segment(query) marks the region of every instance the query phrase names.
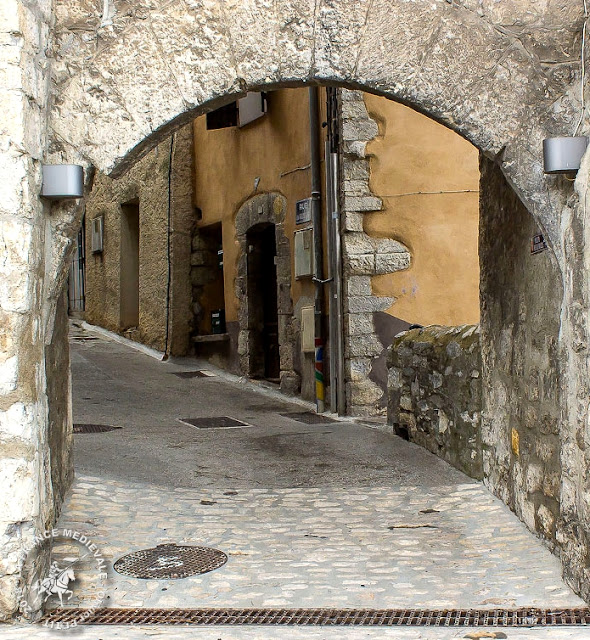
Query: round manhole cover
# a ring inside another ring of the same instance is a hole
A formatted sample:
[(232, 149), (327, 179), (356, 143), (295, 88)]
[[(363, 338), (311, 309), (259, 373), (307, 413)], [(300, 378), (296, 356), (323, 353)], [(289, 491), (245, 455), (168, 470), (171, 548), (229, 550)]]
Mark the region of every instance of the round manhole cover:
[(114, 568), (118, 573), (142, 579), (178, 579), (209, 572), (219, 568), (227, 562), (228, 558), (226, 554), (214, 548), (195, 546), (186, 546), (171, 544), (163, 544), (153, 548), (137, 551), (124, 556), (115, 562)]

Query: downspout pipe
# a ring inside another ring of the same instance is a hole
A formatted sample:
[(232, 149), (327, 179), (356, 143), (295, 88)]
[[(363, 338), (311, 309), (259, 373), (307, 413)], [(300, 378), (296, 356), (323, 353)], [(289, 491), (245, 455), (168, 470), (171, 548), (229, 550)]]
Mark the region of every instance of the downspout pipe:
[(323, 367), (324, 342), (322, 332), (322, 304), (323, 274), (323, 242), (321, 204), (320, 123), (319, 96), (319, 87), (309, 87), (309, 121), (310, 151), (311, 193), (311, 212), (313, 232), (314, 254), (314, 276), (313, 280), (315, 285), (314, 298), (315, 352), (315, 373), (316, 407), (318, 413), (325, 412), (325, 391)]

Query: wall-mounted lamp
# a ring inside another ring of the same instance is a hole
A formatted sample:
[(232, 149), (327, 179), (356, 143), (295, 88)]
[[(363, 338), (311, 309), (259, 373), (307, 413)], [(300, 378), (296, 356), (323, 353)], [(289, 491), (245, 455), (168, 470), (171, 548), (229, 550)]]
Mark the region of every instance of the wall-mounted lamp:
[(79, 198), (83, 197), (84, 176), (83, 167), (79, 165), (65, 165), (43, 165), (43, 180), (41, 196), (53, 199)]
[(547, 174), (574, 174), (579, 170), (582, 157), (584, 154), (588, 145), (588, 137), (584, 136), (577, 136), (573, 137), (556, 137), (543, 140), (544, 172)]

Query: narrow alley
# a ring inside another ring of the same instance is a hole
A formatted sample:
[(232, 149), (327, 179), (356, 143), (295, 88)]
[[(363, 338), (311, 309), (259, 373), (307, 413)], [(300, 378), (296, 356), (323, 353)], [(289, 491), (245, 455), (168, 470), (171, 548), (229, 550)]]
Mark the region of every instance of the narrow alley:
[[(118, 427), (103, 433), (75, 433), (76, 479), (57, 526), (81, 531), (99, 547), (110, 565), (105, 607), (196, 608), (298, 607), (365, 608), (551, 608), (585, 606), (561, 580), (558, 560), (516, 517), (483, 487), (419, 447), (373, 427), (348, 420), (325, 419), (317, 425), (299, 421), (315, 419), (304, 402), (291, 402), (271, 389), (229, 375), (190, 359), (162, 362), (102, 335), (74, 327), (71, 338), (75, 424)], [(112, 564), (124, 554), (163, 544), (204, 545), (225, 552), (228, 563), (213, 572), (182, 579), (145, 580), (113, 572)], [(441, 629), (410, 630), (330, 629), (325, 628), (288, 630), (296, 638), (377, 637), (415, 638), (464, 637)], [(154, 628), (83, 627), (84, 638), (189, 637), (189, 630)], [(190, 637), (249, 638), (281, 637), (281, 629), (248, 629), (190, 629)], [(186, 420), (223, 417), (242, 421), (245, 426), (197, 428)], [(67, 606), (91, 606), (93, 589), (77, 589)], [(561, 629), (547, 637), (537, 628), (533, 637), (580, 638), (580, 631)], [(32, 637), (30, 628), (11, 627), (10, 638)], [(525, 631), (512, 629), (508, 638), (524, 637)], [(40, 629), (37, 634), (55, 637), (55, 631)]]

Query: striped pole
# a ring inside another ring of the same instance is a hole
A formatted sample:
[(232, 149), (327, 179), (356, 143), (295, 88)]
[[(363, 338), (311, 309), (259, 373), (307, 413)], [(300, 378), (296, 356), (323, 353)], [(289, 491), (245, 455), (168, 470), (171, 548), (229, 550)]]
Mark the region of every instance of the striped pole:
[(323, 362), (324, 348), (321, 338), (315, 337), (315, 376), (316, 398), (316, 407), (317, 413), (323, 413), (325, 409), (325, 392), (324, 381)]

